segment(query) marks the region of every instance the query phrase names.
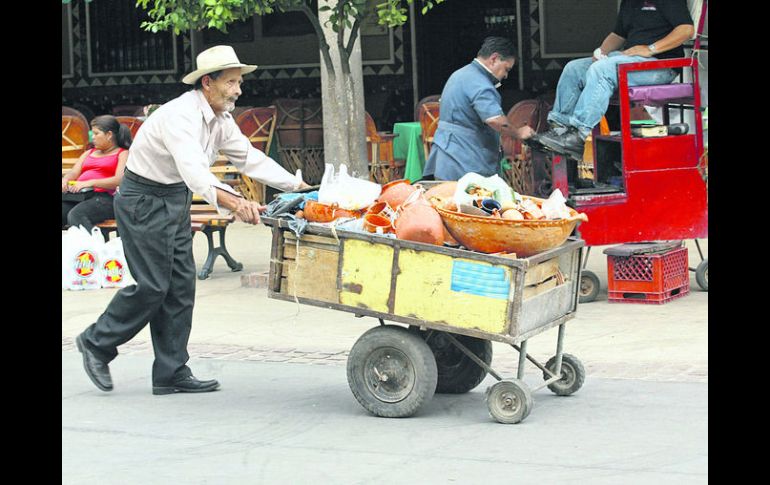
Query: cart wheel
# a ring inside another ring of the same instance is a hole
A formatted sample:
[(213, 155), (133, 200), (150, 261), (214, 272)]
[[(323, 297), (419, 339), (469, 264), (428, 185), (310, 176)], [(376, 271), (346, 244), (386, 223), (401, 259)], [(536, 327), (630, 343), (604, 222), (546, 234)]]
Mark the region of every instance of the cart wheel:
[(581, 274), (579, 298), (579, 303), (586, 303), (594, 301), (598, 295), (600, 288), (600, 282), (597, 275), (591, 271), (587, 270), (583, 270)]
[[(561, 374), (562, 378), (548, 385), (548, 388), (557, 395), (563, 396), (567, 396), (572, 394), (581, 388), (585, 379), (585, 370), (580, 360), (571, 354), (563, 353), (562, 358)], [(546, 368), (556, 374), (556, 355), (546, 363)], [(552, 377), (544, 372), (543, 375), (545, 381)]]
[(696, 277), (696, 281), (701, 288), (705, 291), (708, 291), (708, 260), (706, 257), (697, 267), (695, 273)]
[[(444, 393), (457, 394), (466, 393), (478, 386), (487, 375), (487, 371), (471, 359), (448, 339), (445, 332), (439, 331), (433, 331), (425, 334), (428, 344), (432, 351), (435, 358), (438, 372), (438, 380), (436, 393)], [(455, 338), (488, 365), (492, 363), (492, 343), (486, 340), (463, 335), (453, 334)]]
[(354, 396), (362, 406), (374, 415), (385, 417), (405, 417), (413, 415), (427, 401), (432, 397), (436, 389), (437, 373), (435, 358), (425, 341), (405, 328), (391, 325), (386, 325), (373, 328), (364, 333), (352, 347), (347, 362), (347, 375), (349, 385)]
[(486, 400), (490, 415), (494, 419), (499, 422), (505, 424), (513, 424), (518, 423), (525, 419), (529, 414), (533, 406), (533, 401), (532, 394), (529, 388), (522, 380), (515, 379), (501, 381), (488, 388), (486, 392)]

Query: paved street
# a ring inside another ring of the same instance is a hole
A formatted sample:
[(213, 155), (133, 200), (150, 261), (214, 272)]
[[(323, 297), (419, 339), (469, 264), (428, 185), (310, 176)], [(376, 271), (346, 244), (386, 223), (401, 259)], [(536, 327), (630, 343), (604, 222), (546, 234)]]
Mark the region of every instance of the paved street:
[[(147, 328), (119, 349), (120, 355), (111, 365), (116, 390), (108, 394), (96, 389), (85, 374), (73, 338), (100, 314), (116, 290), (62, 291), (62, 483), (297, 483), (311, 480), (321, 483), (492, 483), (517, 477), (517, 483), (561, 483), (581, 480), (586, 483), (707, 483), (708, 464), (708, 293), (701, 291), (691, 274), (691, 294), (661, 306), (606, 302), (606, 257), (594, 247), (587, 266), (598, 275), (604, 288), (597, 301), (579, 306), (578, 316), (567, 324), (565, 351), (581, 358), (588, 376), (582, 389), (570, 397), (557, 397), (545, 388), (535, 393), (532, 414), (519, 425), (501, 425), (489, 418), (483, 391), (495, 381), (491, 377), (466, 395), (437, 395), (411, 419), (373, 418), (356, 402), (347, 385), (345, 366), (347, 353), (358, 337), (378, 321), (337, 311), (268, 299), (264, 288), (243, 287), (240, 276), (267, 271), (270, 244), (268, 227), (236, 224), (227, 230), (227, 245), (234, 258), (244, 264), (244, 271), (232, 273), (220, 257), (209, 280), (199, 281), (190, 346), (191, 368), (201, 378), (218, 378), (223, 385), (221, 391), (202, 395), (152, 396), (150, 378), (152, 351)], [(495, 343), (493, 367), (506, 377), (515, 376), (517, 353), (507, 345)], [(529, 353), (545, 361), (555, 352), (556, 330), (548, 331), (529, 340)], [(199, 269), (207, 254), (205, 237), (195, 236), (195, 255)], [(534, 386), (543, 380), (531, 365), (524, 379)], [(689, 241), (691, 267), (699, 261), (695, 246)]]

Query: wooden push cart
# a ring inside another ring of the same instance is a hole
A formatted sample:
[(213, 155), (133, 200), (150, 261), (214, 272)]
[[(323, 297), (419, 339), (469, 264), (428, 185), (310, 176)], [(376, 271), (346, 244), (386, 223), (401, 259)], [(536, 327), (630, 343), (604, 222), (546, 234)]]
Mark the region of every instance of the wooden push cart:
[[(517, 259), (407, 241), (311, 224), (298, 239), (285, 220), (263, 217), (263, 222), (272, 228), (272, 244), (268, 291), (268, 297), (350, 312), (379, 319), (380, 325), (365, 332), (352, 347), (347, 360), (347, 377), (353, 395), (368, 412), (385, 417), (410, 417), (437, 392), (466, 393), (480, 384), (489, 372), (498, 382), (487, 389), (486, 398), (491, 417), (502, 423), (517, 423), (526, 418), (533, 406), (532, 393), (546, 386), (557, 395), (571, 395), (583, 385), (585, 373), (582, 363), (573, 356), (562, 352), (566, 322), (573, 318), (577, 308), (583, 240), (569, 239), (561, 246), (527, 258)], [(509, 344), (519, 353), (517, 377), (505, 379), (490, 366), (492, 359), (492, 340)], [(558, 326), (556, 353), (544, 366), (527, 353), (527, 339)], [(544, 381), (532, 389), (523, 380), (526, 359), (543, 371)], [(403, 325), (385, 324), (385, 320)]]

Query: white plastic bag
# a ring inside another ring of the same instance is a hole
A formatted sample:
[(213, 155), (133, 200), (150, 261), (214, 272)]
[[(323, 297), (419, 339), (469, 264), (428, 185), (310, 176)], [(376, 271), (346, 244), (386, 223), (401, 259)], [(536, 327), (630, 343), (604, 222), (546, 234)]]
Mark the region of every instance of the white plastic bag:
[(516, 196), (515, 192), (508, 186), (504, 180), (497, 175), (489, 177), (485, 177), (473, 172), (466, 174), (457, 181), (457, 186), (454, 196), (454, 200), (457, 205), (472, 205), (475, 197), (465, 191), (471, 184), (484, 189), (492, 193), (491, 197), (501, 203), (505, 207), (515, 201), (514, 197)]
[(566, 200), (558, 187), (551, 194), (541, 205), (541, 209), (546, 218), (550, 220), (561, 219), (569, 219), (571, 216), (569, 210), (565, 204)]
[(380, 194), (382, 188), (379, 184), (366, 180), (355, 178), (349, 175), (345, 164), (340, 165), (339, 172), (335, 174), (335, 167), (327, 162), (318, 193), (318, 199), (320, 203), (332, 205), (336, 204), (341, 208), (349, 210), (358, 210), (367, 207), (373, 203)]
[(120, 237), (115, 237), (104, 244), (101, 254), (101, 270), (100, 279), (102, 288), (121, 288), (135, 283), (131, 275), (125, 258), (122, 241)]
[(73, 226), (68, 229), (62, 238), (62, 289), (79, 290), (99, 289), (101, 285), (100, 277), (101, 271), (101, 252), (104, 245), (104, 239), (100, 229), (95, 226), (90, 233), (82, 226)]

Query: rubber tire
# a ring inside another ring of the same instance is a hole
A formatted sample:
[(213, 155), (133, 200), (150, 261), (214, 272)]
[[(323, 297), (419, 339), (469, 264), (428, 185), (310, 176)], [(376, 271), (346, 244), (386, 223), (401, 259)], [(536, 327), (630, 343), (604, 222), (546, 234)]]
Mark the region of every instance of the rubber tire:
[[(526, 383), (518, 379), (512, 378), (511, 379), (500, 381), (487, 388), (485, 396), (490, 416), (498, 422), (504, 424), (517, 424), (524, 420), (530, 413), (534, 405), (532, 393)], [(518, 406), (513, 412), (509, 412), (502, 409), (499, 401), (506, 392), (513, 393), (517, 399)]]
[[(567, 396), (572, 394), (581, 388), (584, 383), (586, 373), (583, 365), (575, 356), (566, 353), (562, 353), (562, 379), (549, 384), (548, 388), (557, 395), (562, 396)], [(546, 363), (545, 367), (555, 374), (556, 367), (556, 356), (554, 356)], [(548, 380), (552, 377), (544, 372), (543, 375), (544, 380)]]
[(708, 259), (706, 258), (698, 265), (695, 272), (696, 280), (698, 284), (704, 291), (708, 291)]
[[(366, 331), (352, 347), (347, 360), (347, 377), (350, 388), (357, 401), (369, 412), (379, 417), (408, 417), (416, 413), (424, 403), (430, 400), (435, 392), (437, 381), (437, 370), (434, 356), (427, 344), (420, 336), (402, 327), (391, 325), (382, 325)], [(396, 402), (387, 402), (377, 397), (367, 385), (367, 378), (371, 378), (371, 374), (367, 374), (366, 362), (369, 357), (376, 352), (380, 352), (389, 348), (395, 349), (403, 353), (412, 369), (414, 382), (411, 389), (405, 397)]]
[[(444, 336), (446, 332), (435, 331), (424, 333), (424, 337), (430, 336), (427, 342), (432, 351), (435, 358), (438, 372), (438, 380), (435, 393), (459, 394), (466, 393), (477, 387), (487, 375), (487, 371), (471, 359), (449, 340)], [(492, 362), (493, 352), (492, 343), (488, 340), (463, 335), (453, 334), (455, 338), (488, 365)]]
[[(581, 273), (581, 277), (579, 289), (579, 303), (586, 303), (594, 301), (597, 297), (600, 290), (600, 282), (598, 276), (590, 270), (583, 270)], [(587, 293), (583, 294), (583, 282), (584, 278), (587, 280), (588, 284), (592, 285)]]

